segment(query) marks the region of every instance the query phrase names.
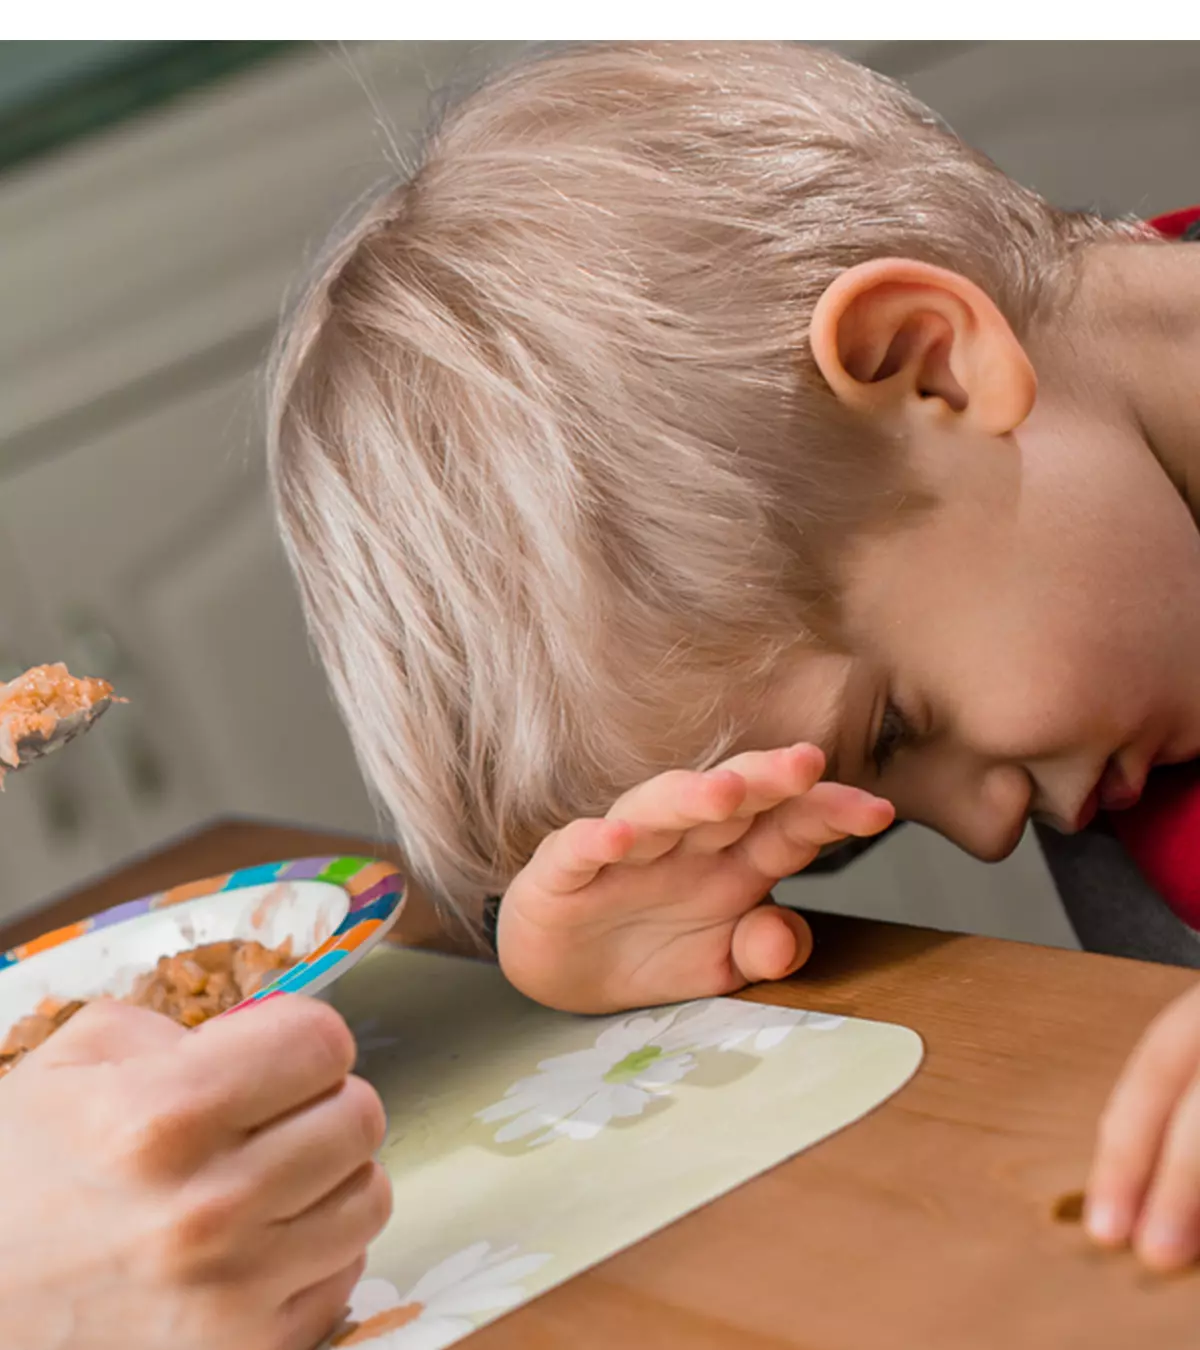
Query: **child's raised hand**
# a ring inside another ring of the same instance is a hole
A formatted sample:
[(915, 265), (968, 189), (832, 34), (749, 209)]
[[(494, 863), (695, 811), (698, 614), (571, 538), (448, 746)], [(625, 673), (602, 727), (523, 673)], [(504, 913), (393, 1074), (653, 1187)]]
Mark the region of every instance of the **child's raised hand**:
[(1126, 1066), (1102, 1118), (1087, 1198), (1085, 1221), (1090, 1234), (1104, 1245), (1119, 1246), (1132, 1242), (1144, 1263), (1158, 1270), (1174, 1270), (1194, 1262), (1200, 1254), (1200, 989), (1200, 985), (1167, 1007), (1151, 1025)]
[(205, 1350), (309, 1350), (336, 1324), (363, 1266), (366, 1246), (388, 1220), (391, 1188), (373, 1157), (385, 1131), (382, 1104), (366, 1083), (350, 1076), (355, 1051), (349, 1031), (331, 1008), (303, 998), (279, 998), (188, 1032), (156, 1014), (108, 1001), (89, 1005), (0, 1082), (0, 1346), (18, 1350)]
[(777, 881), (807, 866), (824, 846), (850, 836), (878, 834), (894, 820), (891, 804), (858, 789), (821, 780), (825, 759), (815, 746), (800, 745), (785, 750), (744, 753), (705, 773), (670, 771), (622, 796), (604, 819), (578, 820), (546, 839), (506, 893), (500, 912), (496, 946), (505, 973), (520, 990), (540, 1002), (568, 1011), (599, 1012), (726, 994), (752, 982), (782, 978), (801, 966), (811, 951), (811, 935), (802, 917), (763, 900)]

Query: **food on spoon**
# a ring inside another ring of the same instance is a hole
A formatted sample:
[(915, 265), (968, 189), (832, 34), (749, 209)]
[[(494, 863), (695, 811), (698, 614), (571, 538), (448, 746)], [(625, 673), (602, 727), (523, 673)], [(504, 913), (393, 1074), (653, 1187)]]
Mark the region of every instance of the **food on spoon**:
[(62, 662), (33, 668), (0, 687), (0, 788), (6, 773), (57, 749), (88, 728), (114, 702), (126, 702), (114, 695), (112, 684), (102, 679), (73, 677)]
[[(202, 945), (175, 955), (160, 958), (155, 968), (138, 977), (131, 992), (121, 1001), (164, 1014), (186, 1027), (194, 1027), (236, 1006), (294, 963), (290, 939), (274, 949), (252, 940), (229, 940)], [(16, 1023), (0, 1046), (0, 1078), (46, 1040), (84, 1006), (84, 1002), (47, 999), (31, 1014)]]

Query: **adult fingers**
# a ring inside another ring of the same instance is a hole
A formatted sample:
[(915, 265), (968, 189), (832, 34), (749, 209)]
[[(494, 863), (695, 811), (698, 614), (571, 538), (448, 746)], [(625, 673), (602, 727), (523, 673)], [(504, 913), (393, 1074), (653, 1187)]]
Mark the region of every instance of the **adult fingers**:
[(263, 1125), (337, 1089), (350, 1073), (356, 1055), (353, 1038), (341, 1018), (327, 1005), (299, 996), (280, 997), (210, 1022), (184, 1036), (169, 1053), (147, 1054), (130, 1063), (114, 1130), (123, 1138), (113, 1140), (118, 1152), (127, 1155), (145, 1175), (187, 1175), (222, 1150), (232, 1146)]
[[(363, 1254), (343, 1269), (292, 1296), (280, 1309), (278, 1342), (281, 1350), (311, 1350), (322, 1343), (344, 1318), (350, 1296), (365, 1271), (367, 1259)], [(336, 1338), (335, 1344), (353, 1343)]]
[(140, 1055), (170, 1053), (176, 1051), (189, 1034), (184, 1028), (163, 1015), (110, 999), (102, 999), (88, 1003), (40, 1047), (36, 1057), (29, 1061), (46, 1067), (120, 1062)]
[(386, 1136), (386, 1116), (377, 1092), (361, 1078), (351, 1077), (332, 1093), (258, 1130), (241, 1146), (225, 1153), (207, 1183), (215, 1190), (225, 1189), (244, 1198), (244, 1204), (265, 1221), (279, 1221), (300, 1214), (334, 1191), (373, 1158)]
[(386, 1173), (378, 1163), (370, 1163), (361, 1168), (334, 1191), (300, 1214), (273, 1226), (263, 1235), (262, 1258), (265, 1265), (292, 1289), (313, 1284), (354, 1261), (386, 1226), (392, 1213), (392, 1188)]

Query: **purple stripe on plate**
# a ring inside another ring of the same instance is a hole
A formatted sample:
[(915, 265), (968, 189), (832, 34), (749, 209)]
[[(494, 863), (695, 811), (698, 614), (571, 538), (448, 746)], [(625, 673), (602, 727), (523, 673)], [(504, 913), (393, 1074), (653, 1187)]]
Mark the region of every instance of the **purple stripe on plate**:
[(93, 929), (105, 928), (148, 912), (150, 908), (150, 902), (146, 897), (136, 900), (124, 903), (95, 916), (92, 922)]
[(349, 913), (355, 914), (382, 896), (391, 892), (395, 892), (398, 888), (399, 878), (393, 875), (384, 879), (361, 894), (353, 898)]
[(322, 858), (307, 858), (299, 860), (286, 868), (280, 875), (281, 879), (294, 880), (312, 879), (321, 875), (333, 860), (327, 856)]

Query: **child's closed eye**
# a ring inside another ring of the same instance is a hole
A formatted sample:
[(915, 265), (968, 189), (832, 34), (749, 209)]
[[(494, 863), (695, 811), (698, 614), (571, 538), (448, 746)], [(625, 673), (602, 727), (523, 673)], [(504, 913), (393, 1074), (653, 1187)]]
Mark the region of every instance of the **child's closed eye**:
[(877, 773), (882, 775), (897, 753), (916, 739), (916, 734), (903, 712), (889, 696), (885, 701), (882, 715), (871, 753)]

